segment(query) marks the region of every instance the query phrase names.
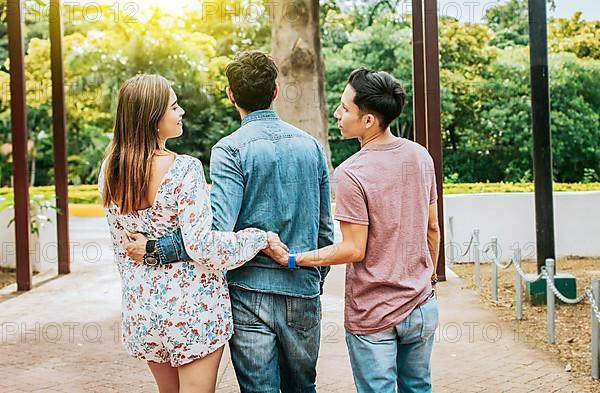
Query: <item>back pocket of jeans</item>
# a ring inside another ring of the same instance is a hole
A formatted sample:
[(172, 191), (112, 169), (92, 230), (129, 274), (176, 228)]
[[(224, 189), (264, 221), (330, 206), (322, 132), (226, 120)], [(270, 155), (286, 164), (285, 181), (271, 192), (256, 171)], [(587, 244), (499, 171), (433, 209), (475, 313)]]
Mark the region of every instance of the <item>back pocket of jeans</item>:
[(286, 297), (286, 319), (288, 326), (303, 330), (309, 330), (315, 328), (319, 323), (321, 316), (321, 306), (319, 297), (308, 299), (293, 297)]
[(259, 321), (259, 312), (261, 304), (261, 293), (230, 287), (230, 296), (234, 325), (249, 325), (254, 324)]

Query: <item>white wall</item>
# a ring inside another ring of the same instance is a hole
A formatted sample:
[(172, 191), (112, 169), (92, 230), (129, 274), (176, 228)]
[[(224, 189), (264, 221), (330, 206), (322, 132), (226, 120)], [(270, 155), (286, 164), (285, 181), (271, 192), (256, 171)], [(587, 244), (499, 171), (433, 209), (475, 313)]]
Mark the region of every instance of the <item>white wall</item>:
[[(444, 195), (445, 211), (446, 256), (448, 261), (464, 262), (472, 260), (472, 252), (464, 257), (459, 257), (466, 251), (473, 228), (480, 228), (480, 249), (483, 250), (490, 242), (492, 236), (498, 237), (500, 257), (504, 262), (512, 257), (514, 248), (517, 244), (521, 247), (523, 259), (536, 259), (534, 193), (487, 193), (480, 194)], [(554, 211), (556, 250), (557, 256), (600, 256), (600, 190), (590, 192), (559, 192), (554, 194)], [(43, 224), (40, 229), (39, 244), (36, 238), (32, 236), (31, 253), (34, 269), (41, 271), (56, 269), (57, 256), (56, 243), (56, 211), (47, 211), (43, 213), (50, 217), (53, 222)], [(6, 227), (13, 214), (12, 207), (0, 211), (0, 266), (15, 267), (14, 224)], [(491, 252), (481, 255), (481, 261), (490, 261)]]
[[(523, 259), (536, 259), (535, 218), (534, 193), (487, 193), (481, 194), (449, 195), (444, 197), (445, 213), (446, 254), (448, 259), (456, 262), (472, 260), (472, 253), (464, 257), (460, 257), (466, 250), (474, 228), (480, 228), (480, 249), (484, 250), (493, 235), (498, 238), (499, 249), (501, 260), (505, 261), (510, 259), (517, 244), (521, 247)], [(600, 190), (589, 192), (554, 192), (554, 212), (556, 256), (600, 256)], [(490, 261), (491, 252), (482, 255), (482, 261)]]
[[(30, 259), (32, 263), (32, 269), (36, 271), (43, 272), (48, 270), (57, 269), (57, 252), (56, 211), (52, 209), (43, 209), (41, 214), (49, 218), (52, 222), (40, 222), (39, 229), (39, 235), (30, 235)], [(14, 218), (14, 210), (11, 206), (0, 212), (0, 267), (16, 268), (16, 248), (14, 222), (9, 225), (7, 224)], [(35, 208), (32, 207), (31, 214), (38, 214)]]

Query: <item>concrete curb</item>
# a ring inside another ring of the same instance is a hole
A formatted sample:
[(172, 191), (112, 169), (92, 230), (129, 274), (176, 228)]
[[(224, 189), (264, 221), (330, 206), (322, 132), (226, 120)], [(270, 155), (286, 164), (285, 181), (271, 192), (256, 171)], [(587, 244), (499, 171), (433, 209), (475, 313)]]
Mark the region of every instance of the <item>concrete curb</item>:
[[(104, 217), (104, 211), (102, 205), (96, 204), (75, 204), (69, 203), (69, 216), (76, 217)], [(332, 208), (332, 214), (335, 214), (335, 203), (332, 203), (331, 210)]]
[(73, 204), (69, 203), (69, 216), (74, 217), (104, 217), (104, 211), (102, 205), (96, 204)]

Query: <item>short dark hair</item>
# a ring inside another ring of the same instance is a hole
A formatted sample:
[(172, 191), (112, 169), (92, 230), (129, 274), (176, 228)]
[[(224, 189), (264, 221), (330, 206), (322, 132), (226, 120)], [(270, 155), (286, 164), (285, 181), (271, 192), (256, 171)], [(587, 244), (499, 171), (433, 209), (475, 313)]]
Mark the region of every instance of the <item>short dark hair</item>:
[(226, 68), (226, 74), (230, 88), (236, 103), (240, 107), (249, 111), (268, 109), (271, 105), (274, 98), (274, 92), (278, 70), (273, 60), (266, 54), (259, 51), (244, 51), (237, 54), (232, 62), (229, 63)]
[(406, 98), (406, 94), (401, 85), (396, 79), (386, 72), (382, 71), (374, 71), (363, 68), (360, 68), (353, 71), (348, 78), (348, 83), (355, 91), (354, 103), (358, 106), (361, 112), (372, 112), (378, 119), (382, 128), (386, 128), (401, 114)]

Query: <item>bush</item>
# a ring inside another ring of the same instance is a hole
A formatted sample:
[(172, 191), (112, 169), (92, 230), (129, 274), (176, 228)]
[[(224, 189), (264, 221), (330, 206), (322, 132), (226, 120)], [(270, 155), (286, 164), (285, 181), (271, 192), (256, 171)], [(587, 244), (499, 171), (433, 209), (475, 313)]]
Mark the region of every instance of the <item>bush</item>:
[[(455, 194), (489, 193), (504, 193), (527, 192), (534, 192), (534, 183), (454, 183), (444, 183), (444, 194), (448, 195)], [(554, 192), (575, 191), (589, 191), (600, 190), (600, 183), (554, 183), (553, 188)]]
[[(97, 185), (81, 185), (79, 186), (69, 186), (69, 203), (80, 204), (100, 204), (101, 202)], [(30, 196), (35, 195), (54, 196), (55, 192), (55, 186), (40, 186), (30, 188)], [(0, 195), (5, 196), (12, 196), (13, 192), (12, 188), (4, 187), (0, 189)]]
[[(534, 183), (450, 183), (446, 182), (444, 185), (444, 195), (461, 194), (486, 193), (501, 193), (534, 192)], [(69, 186), (69, 203), (74, 204), (101, 204), (101, 199), (96, 185), (81, 185), (79, 186)], [(574, 191), (600, 191), (600, 182), (593, 183), (555, 183), (553, 188), (555, 192)], [(30, 187), (30, 198), (34, 195), (38, 195), (50, 198), (54, 196), (54, 186)], [(13, 192), (12, 188), (4, 187), (0, 189), (0, 195), (9, 198), (13, 198)]]

